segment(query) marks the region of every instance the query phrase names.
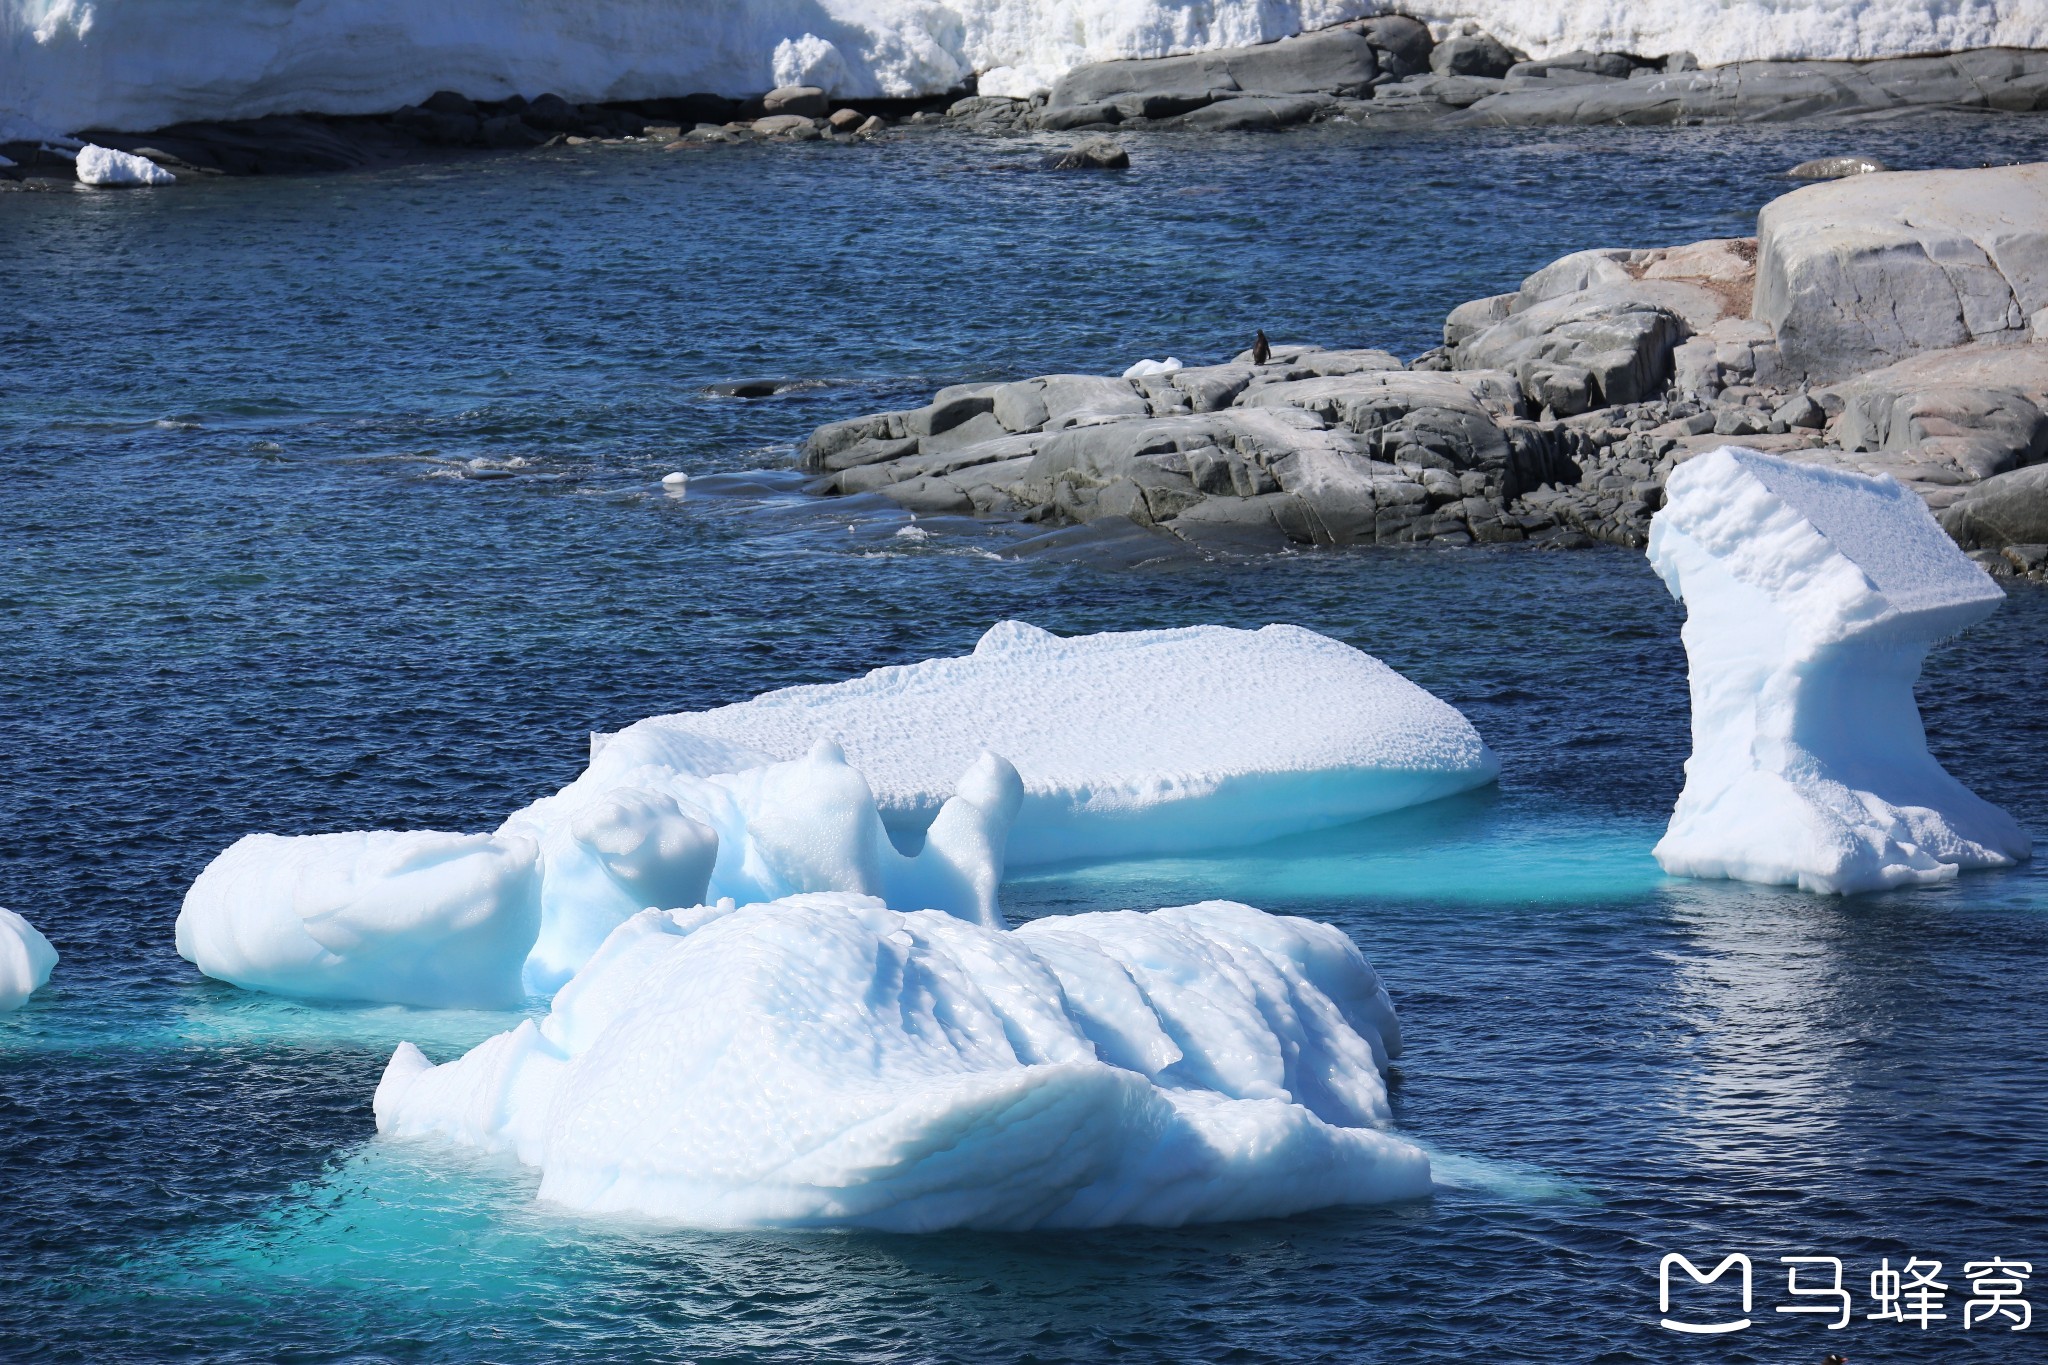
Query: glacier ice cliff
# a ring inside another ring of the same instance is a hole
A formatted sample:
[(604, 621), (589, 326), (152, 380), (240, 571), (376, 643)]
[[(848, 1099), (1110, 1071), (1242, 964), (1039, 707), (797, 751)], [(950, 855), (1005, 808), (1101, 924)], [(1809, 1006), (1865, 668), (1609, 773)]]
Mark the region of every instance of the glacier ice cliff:
[(177, 923), (177, 951), (209, 975), (251, 988), (302, 996), (441, 1006), (499, 1006), (555, 990), (621, 922), (643, 909), (840, 891), (1001, 927), (997, 890), (1006, 865), (1239, 845), (1413, 805), (1492, 782), (1499, 764), (1461, 713), (1364, 653), (1296, 626), (1248, 631), (1209, 627), (1060, 638), (1019, 622), (993, 626), (970, 655), (882, 669), (844, 683), (787, 689), (715, 710), (654, 718), (593, 740), (589, 768), (567, 787), (516, 812), (491, 834), (376, 831), (305, 836), (249, 835), (219, 855), (190, 887)]
[(2030, 839), (2007, 814), (1966, 789), (1931, 757), (1912, 689), (1932, 645), (1993, 613), (2005, 594), (1941, 529), (1921, 501), (1893, 479), (1786, 461), (1731, 446), (1692, 459), (1669, 476), (1666, 505), (1651, 523), (1648, 558), (1688, 612), (1682, 635), (1689, 660), (1693, 748), (1682, 793), (1655, 856), (1669, 873), (1796, 885), (1812, 892), (1847, 893), (1949, 879), (1961, 869), (2008, 866), (2031, 855)]
[(46, 983), (59, 958), (50, 942), (20, 915), (8, 909), (0, 908), (0, 1013), (18, 1009), (38, 989)]
[(1380, 1128), (1390, 1119), (1383, 1069), (1401, 1042), (1392, 1005), (1372, 968), (1340, 930), (1227, 902), (1041, 919), (1010, 932), (931, 912), (899, 913), (858, 895), (805, 895), (762, 904), (644, 912), (621, 925), (555, 998), (552, 1011), (437, 1067), (408, 1042), (395, 1051), (374, 1098), (379, 1133), (510, 1154), (541, 1172), (540, 1199), (579, 1210), (640, 1215), (700, 1227), (841, 1225), (904, 1231), (1165, 1225), (1292, 1214), (1310, 1208), (1416, 1199), (1430, 1190), (1428, 1157)]
[(480, 99), (553, 92), (573, 101), (635, 100), (702, 92), (747, 96), (793, 80), (821, 84), (842, 97), (940, 94), (980, 71), (990, 92), (1026, 93), (1085, 63), (1250, 45), (1376, 13), (1408, 12), (1438, 25), (1468, 18), (1538, 57), (1579, 49), (1659, 55), (1688, 49), (1709, 65), (1753, 58), (1867, 58), (1993, 46), (2048, 47), (2048, 9), (2034, 0), (1728, 0), (1710, 5), (1684, 0), (1469, 0), (1389, 4), (1373, 0), (1125, 0), (1099, 6), (1060, 0), (458, 0), (418, 6), (386, 0), (218, 0), (170, 5), (157, 0), (0, 0), (0, 139), (105, 128), (141, 131), (176, 122), (298, 112), (385, 113), (447, 87)]

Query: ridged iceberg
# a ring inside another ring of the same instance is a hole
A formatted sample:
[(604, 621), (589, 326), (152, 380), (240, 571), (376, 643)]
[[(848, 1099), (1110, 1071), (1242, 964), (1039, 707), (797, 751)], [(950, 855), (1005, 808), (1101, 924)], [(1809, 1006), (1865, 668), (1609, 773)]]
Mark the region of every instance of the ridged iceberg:
[(540, 1198), (579, 1210), (634, 1214), (700, 1227), (841, 1225), (904, 1231), (1175, 1225), (1419, 1198), (1431, 1188), (1426, 1154), (1378, 1128), (1390, 1119), (1383, 1069), (1401, 1043), (1392, 1005), (1372, 968), (1339, 930), (1230, 903), (1041, 919), (1009, 932), (930, 912), (899, 913), (862, 896), (811, 895), (762, 904), (644, 912), (622, 925), (556, 997), (552, 1011), (437, 1067), (408, 1042), (393, 1055), (374, 1099), (380, 1133), (512, 1154), (541, 1172)]
[(2008, 866), (2031, 855), (2030, 839), (2007, 814), (1969, 791), (1931, 757), (1912, 690), (1931, 646), (1993, 613), (2005, 594), (1944, 533), (1919, 498), (1894, 480), (1781, 460), (1742, 448), (1723, 448), (1680, 465), (1667, 481), (1667, 504), (1652, 521), (1648, 558), (1688, 611), (1682, 634), (1690, 666), (1693, 748), (1682, 793), (1655, 856), (1671, 873), (1793, 885), (1815, 892), (1856, 892), (1953, 878), (1959, 869)]
[(576, 782), (512, 815), (490, 835), (418, 831), (246, 837), (217, 857), (189, 889), (177, 925), (177, 950), (210, 976), (281, 994), (444, 1006), (501, 1006), (556, 989), (620, 923), (642, 909), (842, 891), (1000, 927), (997, 888), (1007, 864), (1233, 846), (1374, 815), (1485, 784), (1499, 763), (1456, 710), (1358, 650), (1294, 626), (1248, 631), (1209, 627), (1060, 638), (1019, 622), (993, 626), (970, 655), (884, 669), (838, 684), (787, 689), (716, 710), (654, 718), (592, 741), (592, 762)]

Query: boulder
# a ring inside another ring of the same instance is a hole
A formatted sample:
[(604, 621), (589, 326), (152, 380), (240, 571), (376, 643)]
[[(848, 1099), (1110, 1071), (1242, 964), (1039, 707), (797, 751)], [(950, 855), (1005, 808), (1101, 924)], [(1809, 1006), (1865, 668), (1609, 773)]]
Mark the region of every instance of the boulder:
[(776, 88), (761, 98), (763, 115), (795, 115), (807, 118), (824, 118), (830, 111), (829, 98), (823, 89), (811, 86), (789, 86)]
[(1436, 44), (1430, 54), (1430, 70), (1442, 75), (1470, 76), (1502, 78), (1520, 59), (1518, 55), (1498, 40), (1485, 33), (1472, 33), (1452, 37)]
[(1099, 138), (1082, 143), (1059, 153), (1049, 154), (1042, 159), (1043, 168), (1053, 170), (1104, 170), (1127, 169), (1131, 162), (1126, 150), (1116, 142)]
[(750, 126), (755, 133), (772, 137), (814, 137), (818, 135), (817, 125), (811, 117), (797, 114), (773, 114), (754, 120)]
[(1360, 21), (1354, 26), (1375, 49), (1378, 65), (1383, 75), (1401, 78), (1428, 71), (1434, 41), (1425, 23), (1404, 15), (1388, 15)]
[(1925, 354), (1858, 376), (1821, 393), (1839, 403), (1841, 416), (1834, 430), (1835, 441), (1847, 451), (1912, 451), (1927, 463), (1951, 466), (1967, 481), (1985, 479), (2048, 458), (2048, 348), (2031, 345), (1983, 345)]
[(1212, 131), (1237, 131), (1273, 129), (1311, 121), (1333, 108), (1333, 104), (1317, 96), (1293, 96), (1289, 97), (1236, 97), (1219, 100), (1186, 115), (1179, 121), (1185, 126)]
[(1789, 372), (1810, 379), (1834, 379), (1885, 365), (1911, 355), (1986, 340), (2027, 339), (2030, 315), (2048, 305), (2048, 164), (1988, 169), (1870, 174), (1802, 188), (1769, 203), (1759, 215), (1760, 256), (1753, 315), (1773, 326)]
[(1963, 549), (1997, 549), (2010, 545), (2040, 545), (2048, 542), (2048, 465), (2040, 465), (1987, 478), (1936, 516), (1944, 528)]
[(1274, 43), (1179, 56), (1089, 64), (1069, 71), (1054, 84), (1045, 113), (1064, 108), (1109, 105), (1126, 96), (1152, 95), (1208, 100), (1217, 92), (1252, 92), (1264, 94), (1365, 94), (1380, 72), (1374, 48), (1366, 36), (1347, 27), (1289, 37)]
[(1808, 160), (1796, 165), (1786, 172), (1788, 178), (1804, 180), (1834, 180), (1856, 175), (1883, 172), (1892, 169), (1876, 157), (1857, 155), (1839, 155)]

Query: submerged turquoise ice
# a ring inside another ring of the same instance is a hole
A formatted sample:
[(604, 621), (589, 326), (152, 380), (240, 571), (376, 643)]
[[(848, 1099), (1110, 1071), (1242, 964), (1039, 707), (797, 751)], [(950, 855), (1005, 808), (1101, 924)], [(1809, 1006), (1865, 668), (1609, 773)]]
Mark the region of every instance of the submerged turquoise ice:
[[(2048, 1026), (2048, 881), (2038, 864), (1855, 901), (1666, 879), (1651, 860), (1688, 751), (1679, 611), (1635, 555), (1310, 554), (1257, 564), (1154, 562), (1156, 546), (1054, 554), (1015, 533), (905, 518), (873, 503), (807, 503), (772, 477), (813, 422), (904, 403), (945, 382), (1234, 352), (1248, 333), (1425, 348), (1444, 310), (1589, 243), (1656, 244), (1738, 231), (1793, 161), (1841, 148), (1840, 129), (1554, 131), (1362, 144), (1324, 135), (1142, 143), (1125, 180), (1032, 176), (1018, 148), (951, 140), (864, 159), (594, 155), (81, 199), (0, 200), (1, 307), (0, 502), (0, 901), (40, 926), (64, 955), (52, 982), (0, 1027), (0, 1357), (487, 1360), (1499, 1359), (1668, 1361), (1672, 1339), (1656, 1327), (1656, 1258), (1749, 1248), (1763, 1308), (1777, 1302), (1766, 1256), (1835, 1253), (1866, 1277), (1880, 1257), (2027, 1257), (2048, 1235), (2030, 1180), (2048, 1155), (2048, 1103), (2028, 1041)], [(1394, 1131), (1429, 1150), (1439, 1188), (1424, 1203), (1189, 1230), (1018, 1236), (683, 1232), (545, 1207), (522, 1169), (374, 1142), (369, 1096), (400, 1039), (450, 1058), (527, 1016), (290, 1004), (200, 979), (170, 948), (179, 895), (213, 853), (250, 829), (481, 828), (575, 775), (592, 731), (966, 648), (1008, 617), (1063, 631), (1291, 621), (1358, 646), (1462, 709), (1504, 763), (1500, 789), (1259, 848), (1033, 871), (1003, 888), (1013, 918), (1231, 897), (1340, 927), (1388, 983), (1407, 1041), (1388, 1088)], [(2048, 648), (2048, 596), (2029, 591), (1932, 656), (1919, 693), (1936, 757), (2037, 835), (2048, 827), (2048, 720), (2028, 689)], [(1950, 1360), (1959, 1333), (1825, 1327), (1765, 1312), (1725, 1358)], [(1858, 145), (1896, 164), (1970, 163), (2024, 154), (2037, 122), (1862, 126)], [(705, 393), (709, 382), (770, 375), (812, 385), (751, 404)], [(1987, 1360), (2028, 1359), (2024, 1333), (1969, 1340)], [(669, 469), (697, 474), (685, 500), (657, 491)], [(711, 471), (770, 471), (720, 493)]]

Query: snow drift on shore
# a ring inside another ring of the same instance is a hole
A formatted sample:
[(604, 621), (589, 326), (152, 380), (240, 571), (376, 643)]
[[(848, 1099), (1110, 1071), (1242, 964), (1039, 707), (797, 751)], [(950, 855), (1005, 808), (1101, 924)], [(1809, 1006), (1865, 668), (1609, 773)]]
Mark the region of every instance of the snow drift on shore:
[(210, 976), (279, 994), (445, 1006), (501, 1006), (556, 989), (618, 925), (641, 909), (841, 891), (1000, 928), (997, 888), (1006, 864), (1235, 846), (1415, 805), (1493, 781), (1499, 763), (1459, 712), (1364, 653), (1296, 626), (1247, 631), (1210, 627), (1061, 638), (1009, 621), (990, 628), (971, 655), (884, 669), (838, 684), (787, 689), (712, 711), (657, 717), (593, 740), (590, 766), (575, 782), (515, 813), (490, 835), (425, 831), (247, 836), (217, 857), (190, 887), (177, 923), (177, 950)]
[(1657, 55), (1688, 49), (1710, 64), (1760, 57), (1863, 58), (1988, 46), (2048, 46), (2048, 7), (2035, 0), (1512, 0), (1401, 4), (1366, 0), (914, 0), (448, 0), (429, 5), (360, 0), (305, 5), (294, 0), (0, 0), (0, 138), (105, 129), (144, 131), (178, 121), (296, 112), (384, 113), (448, 87), (480, 99), (553, 92), (575, 101), (653, 98), (704, 92), (746, 96), (792, 80), (821, 82), (843, 96), (941, 94), (975, 72), (993, 72), (990, 93), (1023, 93), (1082, 63), (1252, 44), (1374, 13), (1406, 11), (1439, 24), (1467, 17), (1538, 56), (1579, 48)]
[(909, 1231), (1161, 1225), (1285, 1215), (1310, 1208), (1418, 1198), (1430, 1190), (1428, 1157), (1376, 1128), (1390, 1118), (1382, 1068), (1400, 1046), (1393, 1008), (1374, 971), (1340, 930), (1231, 903), (1046, 918), (1007, 932), (928, 912), (900, 914), (861, 896), (817, 895), (748, 906), (646, 912), (621, 925), (558, 996), (545, 1022), (528, 1022), (437, 1068), (408, 1042), (395, 1051), (374, 1099), (379, 1132), (514, 1154), (542, 1172), (540, 1198), (581, 1210), (637, 1214), (701, 1227), (842, 1225)]
[(1689, 660), (1693, 743), (1683, 792), (1655, 856), (1671, 873), (1793, 885), (1815, 892), (1854, 892), (1952, 879), (1960, 869), (2009, 866), (2030, 854), (2030, 840), (2006, 813), (1970, 792), (1929, 754), (1912, 688), (1932, 645), (1991, 614), (2004, 599), (2003, 591), (1947, 537), (1918, 497), (1892, 479), (1790, 462), (1732, 446), (1696, 458), (1674, 470), (1650, 534), (1649, 560), (1688, 610), (1682, 636)]

